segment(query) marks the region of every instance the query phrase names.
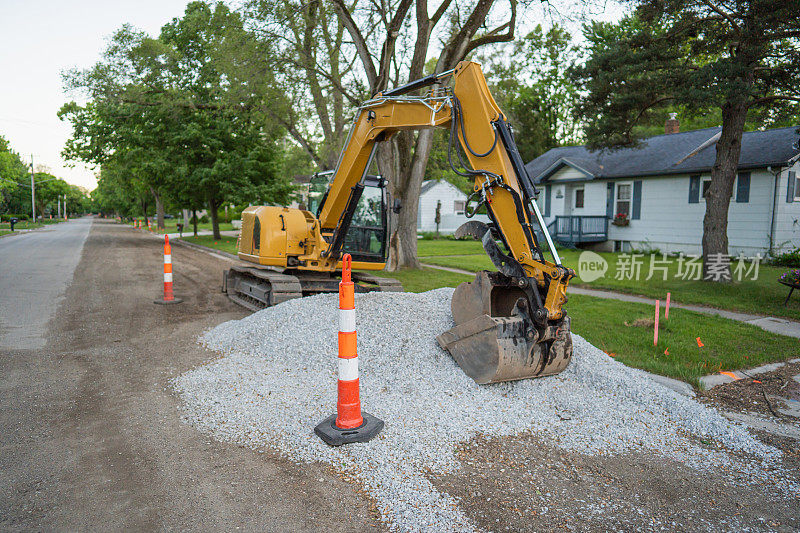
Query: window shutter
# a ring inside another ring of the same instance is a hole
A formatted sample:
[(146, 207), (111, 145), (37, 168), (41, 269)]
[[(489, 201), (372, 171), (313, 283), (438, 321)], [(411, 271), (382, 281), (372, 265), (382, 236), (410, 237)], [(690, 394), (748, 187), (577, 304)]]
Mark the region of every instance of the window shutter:
[(545, 184), (545, 200), (544, 213), (544, 217), (550, 217), (551, 199), (551, 194), (552, 184)]
[(607, 218), (612, 219), (614, 216), (614, 192), (615, 182), (607, 182), (607, 205), (606, 214)]
[(690, 176), (689, 196), (688, 203), (699, 203), (700, 185), (700, 175)]
[(631, 215), (631, 220), (636, 220), (640, 219), (641, 209), (642, 180), (636, 180), (633, 184), (633, 193)]
[(787, 193), (786, 202), (791, 204), (794, 200), (795, 192), (796, 174), (793, 170), (788, 173), (788, 178)]
[(736, 203), (745, 203), (749, 202), (750, 181), (751, 175), (749, 172), (743, 172), (738, 174), (737, 188)]

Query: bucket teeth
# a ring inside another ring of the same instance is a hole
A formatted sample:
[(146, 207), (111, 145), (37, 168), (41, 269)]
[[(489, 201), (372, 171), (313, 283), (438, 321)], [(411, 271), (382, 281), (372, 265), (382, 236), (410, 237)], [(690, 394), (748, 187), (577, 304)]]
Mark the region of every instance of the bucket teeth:
[[(572, 355), (572, 341), (570, 331), (570, 319), (566, 317), (539, 327), (534, 324), (527, 313), (520, 313), (527, 299), (522, 291), (505, 282), (504, 276), (482, 270), (473, 282), (463, 283), (456, 289), (451, 305), (456, 326), (436, 337), (440, 346), (451, 354), (464, 372), (478, 383), (483, 384), (551, 375), (561, 372), (568, 365)], [(527, 301), (527, 309), (531, 308)]]

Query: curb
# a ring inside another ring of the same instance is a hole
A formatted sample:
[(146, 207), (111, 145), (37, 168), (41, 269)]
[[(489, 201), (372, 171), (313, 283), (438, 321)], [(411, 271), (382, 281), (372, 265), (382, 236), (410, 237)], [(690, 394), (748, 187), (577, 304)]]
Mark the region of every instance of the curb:
[(230, 253), (194, 243), (190, 243), (180, 238), (170, 242), (177, 244), (209, 254), (213, 256), (232, 261), (240, 262), (238, 257)]
[(729, 373), (737, 377), (736, 378), (722, 374), (712, 374), (699, 378), (700, 386), (701, 390), (709, 390), (717, 386), (735, 381), (739, 379), (746, 379), (751, 378), (755, 375), (771, 372), (791, 363), (800, 363), (800, 358), (795, 358), (782, 362), (771, 363), (750, 369), (734, 371)]

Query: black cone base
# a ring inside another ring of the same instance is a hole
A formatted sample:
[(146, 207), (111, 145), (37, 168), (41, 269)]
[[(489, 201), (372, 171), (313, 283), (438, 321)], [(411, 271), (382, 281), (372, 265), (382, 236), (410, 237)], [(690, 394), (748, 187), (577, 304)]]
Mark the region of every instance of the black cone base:
[(356, 428), (344, 429), (338, 428), (335, 424), (337, 416), (336, 414), (331, 415), (318, 424), (313, 431), (327, 444), (333, 446), (338, 446), (349, 443), (358, 442), (367, 442), (377, 435), (383, 429), (384, 425), (383, 421), (367, 413), (362, 411), (363, 424)]
[(182, 303), (184, 301), (180, 298), (175, 298), (172, 300), (155, 300), (154, 302), (155, 304), (166, 305)]

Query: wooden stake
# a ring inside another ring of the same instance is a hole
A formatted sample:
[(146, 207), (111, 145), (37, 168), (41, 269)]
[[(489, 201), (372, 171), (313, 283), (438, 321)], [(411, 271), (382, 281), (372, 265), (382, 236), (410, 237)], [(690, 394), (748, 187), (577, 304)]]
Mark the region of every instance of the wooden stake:
[(660, 301), (656, 299), (655, 306), (655, 310), (654, 333), (654, 345), (657, 345), (658, 337), (659, 322), (660, 308)]

